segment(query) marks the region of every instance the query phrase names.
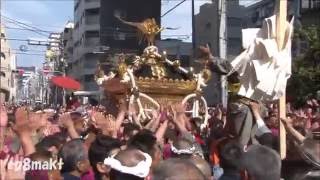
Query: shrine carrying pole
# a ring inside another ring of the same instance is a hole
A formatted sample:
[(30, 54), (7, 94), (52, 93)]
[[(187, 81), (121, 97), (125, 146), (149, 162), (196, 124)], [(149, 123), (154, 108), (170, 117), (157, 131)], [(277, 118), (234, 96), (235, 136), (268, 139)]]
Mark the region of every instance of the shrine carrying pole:
[[(287, 0), (276, 0), (276, 7), (275, 11), (276, 17), (276, 38), (278, 46), (278, 49), (281, 50), (283, 49), (284, 45), (285, 32), (287, 27)], [(286, 131), (282, 122), (281, 123), (281, 118), (286, 118), (286, 96), (285, 94), (279, 99), (278, 104), (278, 109), (279, 115), (278, 113), (279, 123), (279, 151), (281, 159), (285, 159), (286, 157)]]

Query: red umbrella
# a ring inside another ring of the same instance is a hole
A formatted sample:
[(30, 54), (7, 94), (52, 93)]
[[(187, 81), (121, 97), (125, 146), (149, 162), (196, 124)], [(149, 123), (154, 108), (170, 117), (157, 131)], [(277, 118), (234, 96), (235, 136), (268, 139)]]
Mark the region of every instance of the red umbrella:
[(51, 78), (51, 81), (57, 86), (58, 86), (62, 88), (74, 90), (79, 90), (81, 86), (79, 82), (70, 77), (66, 76), (55, 76)]

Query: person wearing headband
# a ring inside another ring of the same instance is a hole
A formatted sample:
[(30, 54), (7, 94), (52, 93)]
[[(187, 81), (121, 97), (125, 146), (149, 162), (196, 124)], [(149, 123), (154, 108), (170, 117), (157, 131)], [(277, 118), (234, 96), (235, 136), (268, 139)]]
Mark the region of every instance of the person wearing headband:
[(117, 154), (107, 158), (104, 160), (104, 164), (110, 167), (111, 168), (110, 175), (110, 180), (144, 180), (149, 174), (152, 162), (152, 159), (150, 155), (139, 150), (135, 149), (127, 149), (121, 151)]
[(177, 139), (171, 144), (171, 152), (172, 152), (174, 157), (179, 158), (183, 158), (187, 159), (191, 158), (191, 156), (195, 154), (196, 150), (194, 143), (193, 143), (188, 139), (181, 137)]
[(107, 180), (109, 179), (110, 167), (104, 164), (104, 160), (108, 157), (113, 155), (120, 151), (121, 143), (118, 139), (112, 138), (112, 137), (100, 134), (96, 137), (95, 141), (93, 141), (89, 149), (89, 160), (95, 175), (95, 180)]
[(157, 143), (157, 138), (155, 137), (151, 131), (144, 129), (139, 132), (130, 139), (128, 143), (128, 148), (138, 149), (139, 150), (150, 155), (152, 158), (152, 167), (153, 167), (157, 166), (162, 159), (162, 151), (160, 146), (158, 142)]

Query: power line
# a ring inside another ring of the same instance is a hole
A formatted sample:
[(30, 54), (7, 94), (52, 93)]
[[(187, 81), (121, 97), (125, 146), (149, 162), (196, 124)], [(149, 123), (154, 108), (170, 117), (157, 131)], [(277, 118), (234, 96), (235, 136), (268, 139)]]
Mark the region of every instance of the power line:
[[(26, 28), (21, 28), (6, 26), (3, 27), (7, 29), (20, 30), (31, 31), (35, 31), (34, 30)], [(41, 32), (52, 33), (55, 31), (47, 31), (43, 30)]]
[(11, 23), (17, 26), (25, 29), (26, 30), (33, 32), (42, 36), (48, 37), (50, 35), (48, 34), (44, 34), (41, 32), (36, 30), (30, 29), (29, 29), (14, 22), (9, 22), (7, 23)]
[(31, 53), (17, 52), (4, 51), (4, 53), (11, 53), (17, 55), (28, 55), (41, 56), (45, 56), (45, 54), (37, 53)]
[(1, 16), (8, 22), (14, 24), (20, 27), (28, 29), (39, 32), (45, 32), (47, 31), (31, 26), (16, 20), (9, 18), (8, 18), (4, 16)]
[(186, 2), (186, 0), (182, 0), (181, 2), (177, 4), (173, 7), (167, 11), (162, 15), (160, 16), (162, 17), (166, 16), (168, 14), (179, 6), (185, 2)]
[(0, 38), (0, 39), (12, 41), (17, 41), (32, 42), (34, 41), (39, 42), (46, 42), (46, 43), (49, 41), (37, 40), (26, 39), (12, 38)]
[[(28, 49), (28, 50), (25, 51), (28, 52), (45, 52), (47, 51), (41, 50)], [(17, 51), (22, 51), (19, 49), (12, 49), (10, 50)]]
[(29, 30), (43, 36), (46, 36), (47, 37), (49, 33), (45, 34), (42, 33), (44, 30), (38, 28), (24, 23), (10, 18), (2, 15), (3, 18), (7, 21), (11, 22), (16, 25), (23, 28), (32, 28), (30, 29)]
[(45, 56), (45, 54), (29, 53), (24, 53), (16, 52), (18, 53), (13, 53), (19, 55), (24, 55), (37, 56)]

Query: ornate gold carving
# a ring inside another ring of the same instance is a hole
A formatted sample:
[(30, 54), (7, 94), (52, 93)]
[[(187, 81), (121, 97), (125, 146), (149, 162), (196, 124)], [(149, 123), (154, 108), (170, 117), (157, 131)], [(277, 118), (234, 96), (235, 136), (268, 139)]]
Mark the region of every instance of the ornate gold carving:
[(115, 17), (125, 24), (135, 27), (138, 29), (138, 33), (141, 43), (144, 39), (145, 40), (148, 42), (148, 46), (150, 46), (154, 45), (154, 43), (156, 35), (160, 33), (165, 28), (160, 28), (156, 22), (157, 21), (153, 18), (149, 18), (145, 20), (142, 22), (132, 22), (126, 21), (122, 19), (118, 16)]
[(162, 79), (147, 78), (149, 77), (145, 78), (140, 78), (136, 79), (137, 84), (141, 92), (143, 92), (149, 94), (162, 94), (166, 95), (167, 94), (186, 95), (192, 93), (196, 88), (196, 81), (192, 80), (193, 81), (187, 80), (180, 80), (176, 79), (176, 80), (164, 78)]
[(204, 79), (205, 83), (206, 83), (212, 78), (212, 74), (210, 70), (205, 68), (205, 70), (204, 68), (201, 72), (202, 76)]

